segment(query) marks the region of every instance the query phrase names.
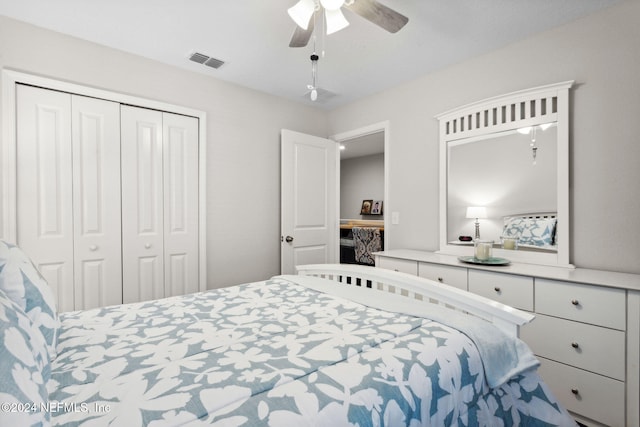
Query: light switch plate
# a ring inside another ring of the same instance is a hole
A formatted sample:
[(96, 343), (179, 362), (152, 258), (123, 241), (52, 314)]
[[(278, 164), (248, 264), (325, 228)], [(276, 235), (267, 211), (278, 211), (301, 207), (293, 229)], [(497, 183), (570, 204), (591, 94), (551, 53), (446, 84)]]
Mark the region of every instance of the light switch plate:
[(392, 212), (391, 219), (392, 224), (394, 225), (398, 225), (400, 221), (400, 213), (396, 211), (394, 212)]

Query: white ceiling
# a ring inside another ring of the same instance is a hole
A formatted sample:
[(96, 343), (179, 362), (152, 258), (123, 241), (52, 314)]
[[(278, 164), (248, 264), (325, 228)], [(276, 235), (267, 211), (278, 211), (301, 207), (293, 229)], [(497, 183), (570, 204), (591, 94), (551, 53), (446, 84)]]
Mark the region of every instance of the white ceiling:
[(345, 148), (340, 150), (340, 158), (343, 160), (359, 157), (368, 156), (376, 154), (384, 153), (384, 131), (380, 131), (374, 133), (361, 136), (350, 139), (349, 140), (341, 141), (341, 145)]
[[(312, 43), (306, 48), (289, 48), (288, 44), (295, 25), (285, 11), (298, 0), (0, 0), (0, 14), (43, 27), (272, 94), (305, 103), (312, 103), (304, 96), (311, 81), (311, 63)], [(351, 24), (347, 29), (326, 37), (317, 36), (318, 53), (324, 45), (325, 55), (319, 61), (319, 86), (336, 96), (316, 102), (317, 107), (331, 109), (474, 56), (490, 51), (612, 5), (622, 0), (379, 0), (384, 4), (409, 17), (409, 23), (396, 34), (391, 34), (346, 10), (345, 15)], [(188, 56), (195, 51), (223, 60), (226, 64), (217, 70), (188, 61)]]

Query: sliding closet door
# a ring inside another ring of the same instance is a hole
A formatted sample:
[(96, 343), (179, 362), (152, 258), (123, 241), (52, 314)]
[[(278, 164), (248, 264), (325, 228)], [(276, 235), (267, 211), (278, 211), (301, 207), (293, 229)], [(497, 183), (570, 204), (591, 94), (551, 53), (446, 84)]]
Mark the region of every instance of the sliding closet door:
[(58, 308), (62, 311), (74, 310), (73, 226), (71, 116), (71, 94), (20, 85), (17, 88), (17, 164), (17, 243), (32, 259), (56, 294)]
[(86, 309), (122, 303), (120, 179), (120, 103), (73, 95), (72, 100), (73, 188), (74, 233), (75, 309)]
[(198, 118), (167, 113), (163, 113), (164, 142), (163, 147), (164, 169), (164, 192), (165, 280), (165, 296), (180, 295), (199, 291), (198, 222)]
[(122, 225), (123, 277), (123, 303), (148, 300), (164, 297), (164, 244), (163, 240), (164, 224), (162, 134), (162, 113), (158, 111), (122, 105), (121, 110)]

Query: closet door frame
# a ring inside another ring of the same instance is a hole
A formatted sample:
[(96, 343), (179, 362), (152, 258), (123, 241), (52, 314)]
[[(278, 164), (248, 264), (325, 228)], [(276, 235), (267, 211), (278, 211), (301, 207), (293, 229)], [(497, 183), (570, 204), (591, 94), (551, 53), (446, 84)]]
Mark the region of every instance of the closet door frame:
[(206, 142), (206, 113), (202, 111), (149, 99), (57, 80), (13, 70), (5, 69), (2, 72), (2, 132), (0, 146), (0, 239), (15, 243), (17, 239), (17, 196), (16, 93), (18, 84), (23, 84), (111, 101), (198, 118), (198, 163), (199, 243), (199, 291), (207, 290), (206, 269)]

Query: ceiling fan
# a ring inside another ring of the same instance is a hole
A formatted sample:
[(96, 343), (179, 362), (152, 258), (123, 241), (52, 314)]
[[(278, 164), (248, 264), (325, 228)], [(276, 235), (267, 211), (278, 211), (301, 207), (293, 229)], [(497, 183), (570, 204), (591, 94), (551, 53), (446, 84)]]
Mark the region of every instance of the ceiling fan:
[(349, 23), (344, 16), (341, 9), (344, 8), (368, 20), (389, 32), (394, 33), (398, 31), (408, 22), (408, 18), (375, 0), (300, 0), (294, 6), (288, 9), (288, 13), (297, 25), (289, 45), (291, 47), (303, 47), (307, 45), (314, 29), (314, 16), (316, 11), (324, 10), (327, 34), (331, 34), (348, 26)]

